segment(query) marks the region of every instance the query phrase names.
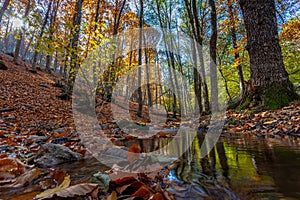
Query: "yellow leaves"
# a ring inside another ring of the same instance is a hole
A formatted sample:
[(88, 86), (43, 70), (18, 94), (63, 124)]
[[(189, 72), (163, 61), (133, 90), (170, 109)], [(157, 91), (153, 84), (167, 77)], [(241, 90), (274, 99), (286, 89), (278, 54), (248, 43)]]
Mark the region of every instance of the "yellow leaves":
[(240, 58), (239, 58), (237, 59), (236, 59), (232, 66), (234, 68), (238, 68), (236, 67), (241, 66), (242, 63)]
[(282, 26), (283, 30), (280, 35), (280, 39), (282, 39), (284, 41), (289, 41), (300, 42), (300, 33), (299, 35), (300, 29), (300, 22), (297, 20), (293, 20), (288, 22)]
[(95, 199), (97, 198), (99, 185), (98, 184), (84, 183), (79, 184), (71, 186), (70, 185), (70, 176), (68, 175), (69, 176), (65, 176), (64, 181), (57, 187), (56, 188), (47, 190), (42, 193), (37, 195), (35, 198), (38, 199), (47, 199), (52, 198), (55, 196), (62, 198), (72, 198), (78, 196), (84, 196), (88, 195)]
[(66, 176), (65, 176), (64, 180), (58, 187), (51, 189), (45, 191), (40, 194), (39, 193), (36, 197), (37, 199), (41, 199), (47, 197), (48, 197), (61, 190), (68, 188), (70, 184), (71, 180), (70, 181), (70, 176), (68, 175)]

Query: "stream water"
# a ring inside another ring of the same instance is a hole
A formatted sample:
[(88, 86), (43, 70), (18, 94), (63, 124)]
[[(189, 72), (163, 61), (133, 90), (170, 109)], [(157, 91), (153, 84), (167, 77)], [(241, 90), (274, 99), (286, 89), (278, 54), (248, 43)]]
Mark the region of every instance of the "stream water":
[[(194, 185), (199, 183), (196, 177), (205, 175), (216, 178), (220, 184), (229, 188), (241, 199), (300, 199), (300, 140), (291, 138), (265, 138), (233, 136), (229, 137), (222, 137), (207, 157), (200, 158), (200, 147), (203, 140), (201, 137), (197, 137), (194, 141), (192, 146), (186, 151), (176, 164), (172, 174), (176, 178), (188, 184)], [(65, 166), (73, 178), (81, 181), (85, 179), (88, 175), (106, 169), (96, 160), (91, 160), (72, 164), (72, 169), (67, 165)], [(119, 145), (131, 146), (138, 143), (142, 148), (144, 152), (149, 152), (166, 144), (170, 139), (146, 139), (138, 141), (130, 140), (119, 141)]]
[[(209, 155), (203, 158), (200, 157), (200, 147), (203, 140), (200, 136), (195, 138), (193, 144), (173, 166), (175, 166), (171, 172), (170, 178), (174, 178), (183, 182), (187, 185), (199, 185), (203, 186), (203, 183), (199, 182), (199, 177), (214, 177), (223, 186), (230, 189), (241, 199), (300, 199), (300, 140), (291, 138), (268, 138), (246, 137), (236, 136), (238, 137), (222, 137)], [(94, 174), (98, 172), (102, 172), (108, 169), (96, 160), (91, 158), (91, 159), (73, 163), (66, 163), (58, 167), (65, 169), (71, 177), (73, 182), (79, 182), (88, 180)], [(171, 140), (170, 138), (158, 139), (128, 140), (118, 141), (119, 145), (129, 146), (133, 144), (139, 144), (146, 153), (164, 145)], [(24, 189), (21, 188), (11, 192), (7, 191), (6, 197), (11, 195), (16, 196), (23, 193)]]

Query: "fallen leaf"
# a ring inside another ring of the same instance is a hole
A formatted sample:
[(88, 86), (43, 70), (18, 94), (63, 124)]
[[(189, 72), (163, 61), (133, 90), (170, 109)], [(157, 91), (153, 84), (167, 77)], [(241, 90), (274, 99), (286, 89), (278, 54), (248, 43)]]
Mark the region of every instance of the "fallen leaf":
[(132, 196), (133, 197), (139, 197), (144, 199), (148, 199), (151, 195), (152, 193), (148, 187), (144, 186), (140, 187)]
[(36, 169), (32, 169), (32, 170), (27, 172), (16, 178), (11, 181), (10, 184), (5, 184), (2, 186), (0, 187), (14, 187), (12, 188), (22, 187), (29, 184), (32, 181), (37, 178), (40, 174), (41, 173), (39, 169), (37, 167)]
[(267, 121), (262, 124), (266, 125), (270, 125), (275, 123), (279, 120), (273, 120), (271, 121)]
[(149, 200), (164, 200), (164, 198), (162, 194), (161, 193), (157, 193), (153, 195)]
[(107, 197), (106, 200), (117, 200), (117, 193), (114, 191), (113, 191), (110, 196)]
[(41, 193), (36, 196), (36, 199), (42, 199), (48, 197), (61, 190), (63, 190), (69, 187), (71, 180), (70, 181), (70, 176), (68, 175), (66, 176), (65, 176), (64, 180), (58, 187), (51, 189), (45, 191)]

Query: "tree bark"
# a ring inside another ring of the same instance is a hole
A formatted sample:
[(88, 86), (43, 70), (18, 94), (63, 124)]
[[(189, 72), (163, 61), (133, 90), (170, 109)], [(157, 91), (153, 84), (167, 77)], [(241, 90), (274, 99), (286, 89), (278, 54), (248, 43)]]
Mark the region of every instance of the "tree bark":
[(187, 1), (189, 0), (184, 0), (185, 6), (187, 11), (190, 24), (192, 28), (192, 34), (193, 38), (197, 41), (196, 49), (197, 49), (200, 65), (200, 68), (201, 82), (203, 90), (204, 106), (205, 112), (207, 112), (208, 113), (210, 109), (209, 104), (209, 97), (207, 84), (206, 80), (205, 69), (203, 51), (203, 46), (202, 48), (203, 42), (203, 28), (200, 23), (197, 10), (197, 4), (196, 0), (192, 0), (192, 2)]
[[(52, 41), (53, 39), (54, 29), (54, 25), (56, 21), (58, 9), (60, 2), (61, 1), (57, 1), (55, 5), (54, 4), (50, 19), (49, 32), (50, 33), (49, 36), (49, 41)], [(50, 67), (52, 59), (52, 55), (53, 53), (48, 53), (46, 57), (46, 63), (45, 67), (47, 72), (49, 73), (51, 72)], [(52, 52), (51, 50), (51, 46), (52, 46), (49, 42), (48, 47), (48, 49)]]
[(276, 109), (284, 106), (288, 104), (297, 97), (284, 66), (281, 48), (279, 44), (278, 30), (277, 25), (275, 4), (274, 0), (240, 0), (239, 3), (241, 7), (243, 14), (247, 35), (248, 42), (247, 43), (247, 50), (250, 56), (250, 70), (251, 74), (250, 81), (250, 97), (252, 101), (256, 102), (265, 107), (271, 109)]
[(46, 10), (45, 18), (44, 18), (40, 33), (37, 39), (37, 44), (35, 48), (34, 56), (33, 57), (32, 68), (32, 72), (36, 72), (36, 66), (37, 62), (38, 54), (39, 41), (38, 40), (43, 37), (46, 26), (48, 22), (49, 16), (49, 15), (51, 8), (53, 0), (51, 0), (48, 5), (47, 12)]
[(71, 44), (70, 44), (72, 51), (71, 50), (70, 60), (70, 64), (69, 75), (66, 87), (67, 87), (65, 92), (69, 95), (71, 94), (72, 90), (73, 84), (75, 81), (76, 75), (78, 68), (78, 50), (80, 31), (80, 27), (82, 19), (82, 13), (83, 1), (85, 0), (77, 0), (76, 5), (76, 11), (73, 18), (73, 26), (75, 30), (75, 32), (71, 41)]
[(0, 13), (0, 23), (1, 25), (2, 18), (9, 5), (10, 1), (11, 0), (5, 0), (2, 7), (1, 6)]
[[(14, 54), (14, 60), (12, 61), (16, 62), (17, 62), (17, 61), (19, 57), (20, 52), (23, 41), (23, 39), (25, 31), (25, 27), (23, 26), (19, 33), (19, 38), (18, 38)], [(31, 1), (29, 1), (27, 6), (25, 12), (24, 18), (26, 19), (28, 17), (30, 10), (31, 5)]]
[(214, 0), (209, 0), (209, 4), (211, 8), (211, 30), (212, 32), (210, 42), (210, 75), (211, 81), (210, 79), (211, 85), (211, 111), (215, 111), (219, 110), (218, 93), (218, 85), (217, 66), (217, 39), (218, 35), (217, 28), (217, 16), (215, 2)]
[(137, 115), (140, 117), (142, 117), (142, 110), (143, 106), (142, 101), (142, 90), (141, 88), (142, 84), (141, 75), (142, 55), (142, 49), (143, 31), (143, 15), (144, 9), (143, 0), (138, 1), (140, 2), (139, 25), (139, 41), (138, 58), (138, 66), (139, 64), (138, 73), (138, 103), (139, 105)]

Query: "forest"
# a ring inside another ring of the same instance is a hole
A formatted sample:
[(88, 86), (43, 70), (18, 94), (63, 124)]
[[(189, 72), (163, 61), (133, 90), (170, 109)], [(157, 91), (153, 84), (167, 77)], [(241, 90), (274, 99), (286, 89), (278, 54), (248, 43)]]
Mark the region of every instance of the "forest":
[(0, 199), (77, 199), (130, 200), (149, 199), (153, 200), (194, 199), (299, 199), (300, 181), (300, 64), (300, 0), (94, 0), (0, 0)]

